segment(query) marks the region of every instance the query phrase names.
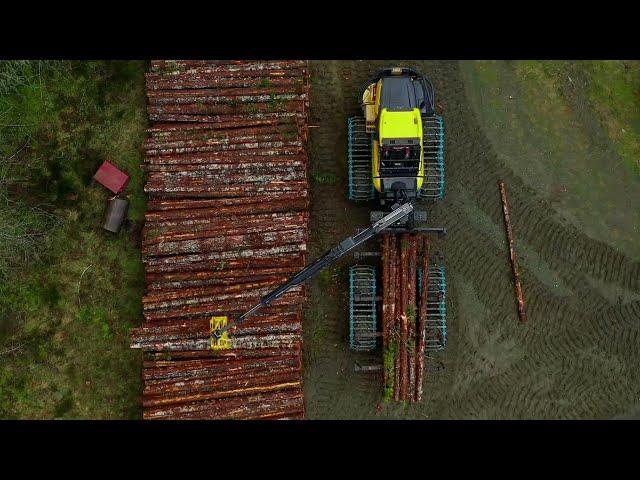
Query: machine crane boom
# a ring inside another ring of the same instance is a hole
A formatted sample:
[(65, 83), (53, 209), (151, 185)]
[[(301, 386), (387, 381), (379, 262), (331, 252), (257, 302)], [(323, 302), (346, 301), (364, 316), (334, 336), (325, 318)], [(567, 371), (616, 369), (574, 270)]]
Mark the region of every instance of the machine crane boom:
[(414, 205), (409, 202), (397, 206), (389, 213), (366, 229), (346, 239), (297, 273), (285, 283), (266, 295), (254, 306), (235, 320), (220, 327), (212, 331), (212, 345), (221, 339), (224, 333), (233, 327), (242, 323), (262, 307), (267, 306), (279, 298), (292, 288), (308, 280), (355, 248), (409, 215), (414, 211)]

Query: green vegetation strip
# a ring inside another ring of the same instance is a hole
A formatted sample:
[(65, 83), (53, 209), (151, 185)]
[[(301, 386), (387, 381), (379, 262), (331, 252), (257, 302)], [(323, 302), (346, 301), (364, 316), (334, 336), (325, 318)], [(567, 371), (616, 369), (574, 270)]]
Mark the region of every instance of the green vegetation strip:
[(139, 352), (129, 350), (129, 328), (140, 323), (143, 273), (139, 249), (127, 231), (114, 236), (100, 228), (110, 192), (99, 185), (91, 185), (92, 175), (106, 158), (132, 176), (125, 193), (130, 202), (129, 218), (141, 223), (145, 208), (140, 147), (145, 136), (144, 62), (76, 62), (0, 61), (0, 252), (0, 418), (135, 418), (140, 416), (139, 397), (141, 389)]
[(383, 359), (383, 366), (387, 383), (384, 387), (383, 398), (383, 402), (389, 402), (393, 399), (395, 384), (395, 361), (398, 354), (398, 342), (395, 341), (390, 343), (388, 348), (384, 350)]

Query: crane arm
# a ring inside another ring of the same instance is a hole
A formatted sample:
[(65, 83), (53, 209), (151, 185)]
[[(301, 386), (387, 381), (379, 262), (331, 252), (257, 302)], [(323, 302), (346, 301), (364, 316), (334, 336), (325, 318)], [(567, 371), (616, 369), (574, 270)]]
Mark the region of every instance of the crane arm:
[(297, 273), (286, 282), (266, 295), (254, 306), (234, 321), (212, 331), (212, 337), (219, 341), (225, 332), (231, 328), (242, 323), (262, 307), (267, 306), (279, 298), (292, 288), (308, 280), (355, 248), (382, 231), (410, 214), (415, 209), (412, 203), (404, 203), (396, 208), (366, 229), (355, 235), (344, 240), (338, 245), (320, 257)]

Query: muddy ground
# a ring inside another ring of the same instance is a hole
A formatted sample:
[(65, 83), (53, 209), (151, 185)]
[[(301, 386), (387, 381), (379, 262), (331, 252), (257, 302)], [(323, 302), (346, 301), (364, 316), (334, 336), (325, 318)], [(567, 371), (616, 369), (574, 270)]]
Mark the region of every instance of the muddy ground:
[[(506, 120), (499, 131), (493, 125), (472, 67), (464, 62), (325, 61), (312, 63), (311, 135), (312, 211), (310, 260), (367, 224), (370, 205), (355, 205), (347, 200), (346, 120), (358, 112), (357, 90), (376, 69), (398, 63), (416, 67), (433, 80), (438, 108), (446, 123), (447, 190), (445, 200), (425, 205), (431, 226), (445, 226), (449, 232), (441, 247), (447, 268), (449, 341), (446, 351), (428, 358), (424, 401), (418, 405), (381, 404), (381, 375), (354, 371), (355, 364), (381, 363), (381, 352), (370, 355), (356, 354), (348, 350), (348, 268), (355, 260), (349, 257), (308, 284), (309, 300), (305, 315), (305, 389), (307, 416), (312, 419), (436, 418), (602, 418), (638, 416), (640, 401), (640, 265), (633, 245), (605, 236), (607, 211), (600, 205), (607, 202), (611, 211), (619, 207), (638, 212), (640, 196), (630, 195), (640, 188), (636, 180), (619, 180), (622, 173), (597, 161), (609, 158), (605, 140), (593, 133), (582, 158), (590, 158), (589, 168), (599, 169), (597, 175), (571, 174), (576, 165), (562, 166), (565, 158), (552, 149), (537, 155), (515, 155), (519, 142), (535, 150), (535, 133), (524, 130), (506, 148), (500, 139), (515, 122)], [(497, 183), (502, 178), (508, 187), (530, 323), (525, 326), (518, 323)], [(591, 204), (578, 202), (566, 186), (579, 181), (584, 191), (610, 183)], [(591, 216), (604, 227), (594, 230), (588, 220), (595, 207), (599, 215)], [(624, 185), (626, 204), (620, 205), (620, 187)], [(380, 249), (373, 240), (365, 250)], [(556, 169), (550, 176), (546, 162)], [(592, 150), (600, 153), (591, 160)]]

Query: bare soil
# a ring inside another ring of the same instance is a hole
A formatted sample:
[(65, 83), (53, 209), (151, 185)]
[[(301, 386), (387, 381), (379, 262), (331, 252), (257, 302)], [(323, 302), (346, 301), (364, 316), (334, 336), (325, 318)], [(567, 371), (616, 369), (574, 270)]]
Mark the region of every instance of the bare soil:
[[(423, 402), (418, 405), (382, 404), (382, 374), (354, 372), (355, 364), (382, 363), (380, 350), (368, 356), (348, 350), (348, 267), (355, 261), (349, 257), (308, 284), (309, 300), (305, 314), (304, 386), (307, 417), (316, 419), (413, 418), (604, 418), (637, 416), (640, 392), (640, 266), (630, 247), (623, 250), (616, 242), (606, 242), (589, 227), (589, 203), (557, 202), (558, 191), (546, 188), (544, 164), (537, 164), (523, 173), (522, 163), (512, 163), (494, 130), (485, 121), (471, 73), (464, 63), (444, 61), (325, 61), (312, 63), (311, 125), (310, 149), (312, 178), (311, 259), (368, 224), (368, 213), (375, 205), (355, 205), (347, 200), (346, 118), (359, 113), (357, 90), (378, 68), (398, 64), (416, 67), (433, 81), (438, 109), (446, 121), (446, 153), (447, 187), (445, 200), (425, 205), (431, 226), (445, 226), (449, 232), (442, 246), (447, 270), (449, 343), (445, 352), (428, 357)], [(518, 323), (497, 183), (500, 178), (507, 183), (529, 319), (527, 326)], [(617, 173), (606, 171), (597, 176), (580, 175), (580, 182), (603, 182), (601, 177)], [(603, 140), (594, 133), (586, 150), (602, 148)], [(617, 191), (599, 200), (618, 207)], [(637, 211), (640, 198), (635, 196), (625, 208)], [(380, 250), (375, 240), (365, 250)], [(548, 162), (558, 162), (551, 153)]]

